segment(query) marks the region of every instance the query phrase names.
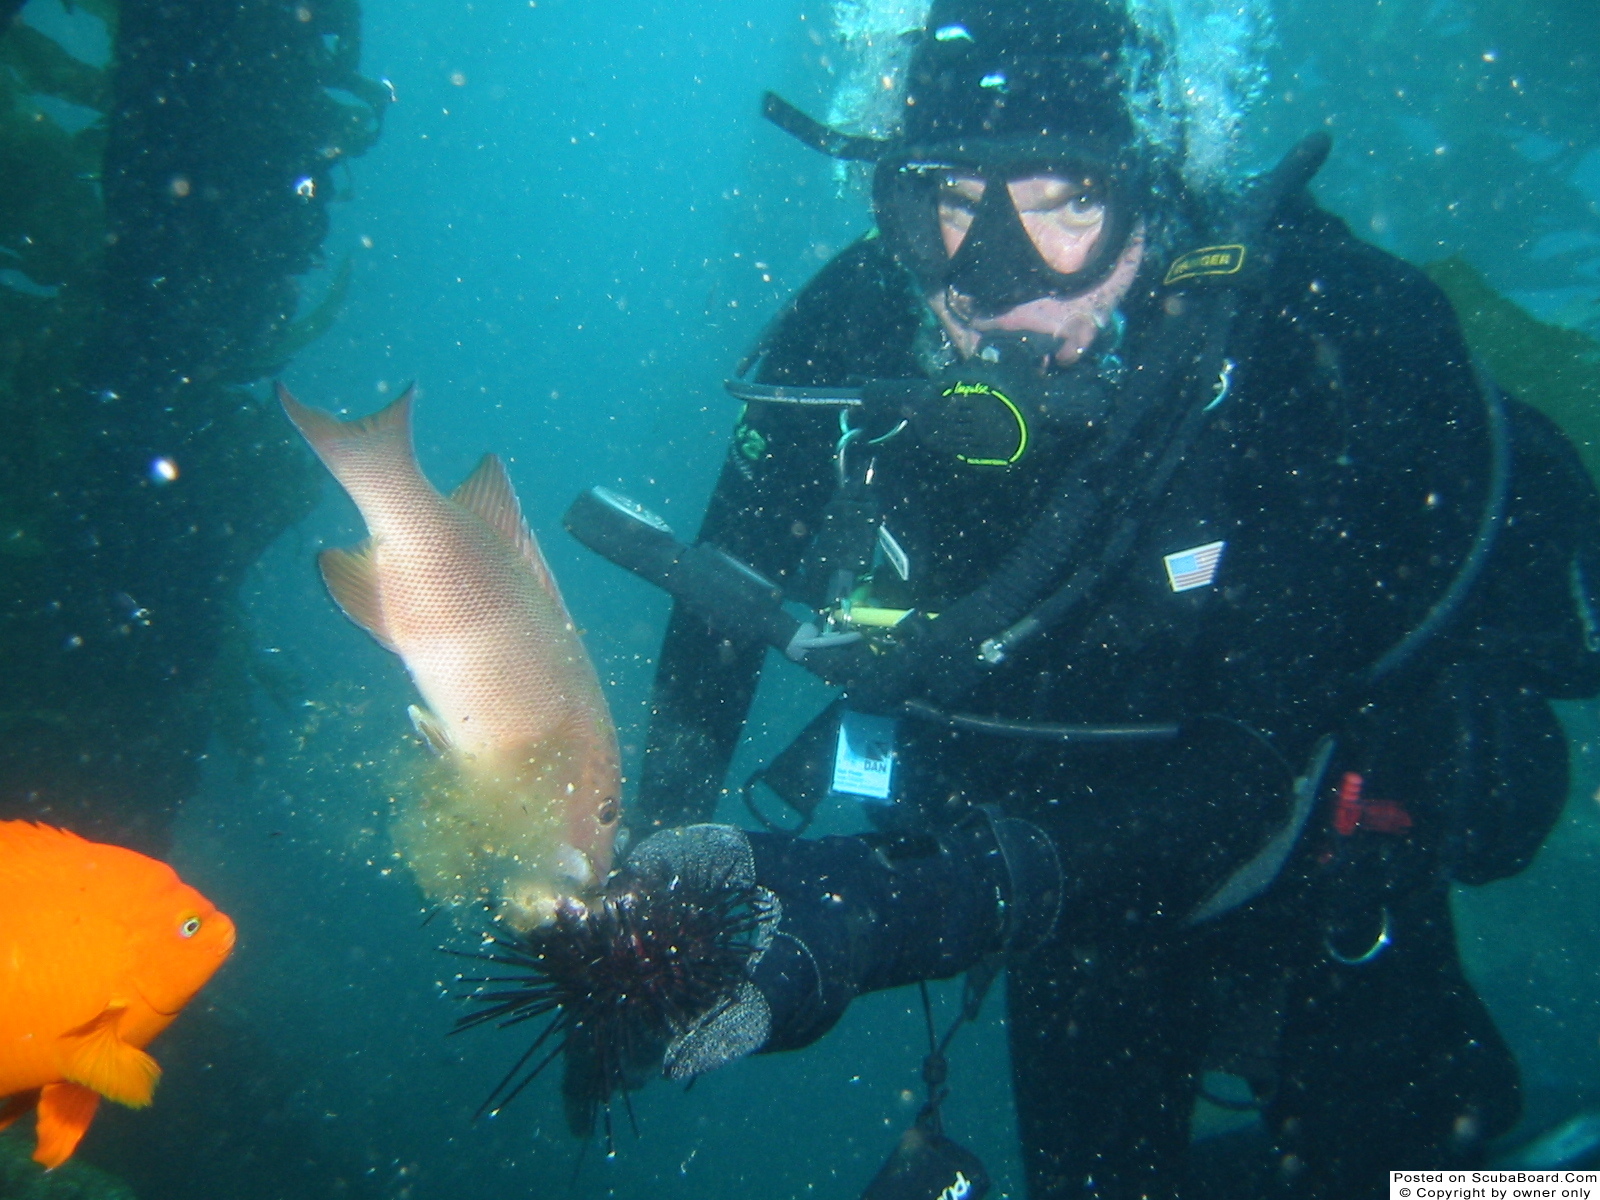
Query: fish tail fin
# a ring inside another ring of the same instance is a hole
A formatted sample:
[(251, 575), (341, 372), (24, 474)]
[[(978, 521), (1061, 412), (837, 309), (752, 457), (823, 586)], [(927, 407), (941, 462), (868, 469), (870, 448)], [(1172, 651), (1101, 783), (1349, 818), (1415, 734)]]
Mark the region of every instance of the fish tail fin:
[(329, 470), (360, 504), (357, 492), (364, 477), (380, 476), (392, 478), (397, 471), (420, 475), (412, 443), (411, 414), (415, 385), (408, 386), (396, 400), (377, 413), (347, 422), (331, 413), (299, 402), (281, 382), (276, 384), (278, 399), (290, 419)]
[(101, 1097), (91, 1089), (75, 1083), (64, 1082), (47, 1085), (40, 1090), (36, 1126), (36, 1147), (33, 1158), (48, 1170), (58, 1167), (72, 1156), (94, 1116)]

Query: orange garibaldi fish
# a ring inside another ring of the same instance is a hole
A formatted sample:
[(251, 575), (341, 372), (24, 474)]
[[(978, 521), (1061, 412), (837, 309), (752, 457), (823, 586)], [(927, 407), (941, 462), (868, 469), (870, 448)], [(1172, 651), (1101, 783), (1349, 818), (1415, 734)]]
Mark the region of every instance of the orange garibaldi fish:
[(0, 1129), (37, 1107), (35, 1160), (51, 1169), (70, 1158), (92, 1119), (101, 1096), (135, 1108), (149, 1105), (161, 1068), (142, 1048), (167, 1026), (227, 958), (236, 940), (233, 923), (165, 864), (124, 848), (87, 841), (69, 832), (25, 821), (0, 821)]
[(558, 900), (598, 888), (609, 874), (620, 809), (619, 759), (615, 731), (601, 687), (501, 463), (490, 454), (448, 498), (426, 480), (414, 455), (410, 419), (412, 389), (371, 418), (347, 421), (300, 403), (280, 384), (277, 394), (290, 418), (360, 510), (370, 537), (354, 550), (323, 550), (318, 559), (327, 588), (347, 615), (403, 661), (428, 709), (411, 708), (415, 727), (453, 769), (453, 778), (432, 789), (418, 818), (396, 835), (422, 888), (436, 898), (464, 902), (492, 899), (505, 922), (524, 931), (550, 920)]

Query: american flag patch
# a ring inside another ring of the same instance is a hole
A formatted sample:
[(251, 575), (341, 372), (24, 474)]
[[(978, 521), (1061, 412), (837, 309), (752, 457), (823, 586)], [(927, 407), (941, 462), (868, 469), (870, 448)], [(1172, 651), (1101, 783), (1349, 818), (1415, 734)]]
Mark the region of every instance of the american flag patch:
[(1217, 541), (1164, 556), (1163, 560), (1172, 591), (1176, 593), (1210, 585), (1214, 578), (1221, 555), (1225, 546), (1225, 541)]

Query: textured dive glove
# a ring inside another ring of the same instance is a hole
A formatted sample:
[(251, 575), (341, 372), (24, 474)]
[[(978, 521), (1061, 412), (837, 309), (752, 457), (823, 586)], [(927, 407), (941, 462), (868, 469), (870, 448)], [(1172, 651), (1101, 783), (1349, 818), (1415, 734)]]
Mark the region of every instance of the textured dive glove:
[(629, 870), (661, 887), (680, 879), (698, 888), (731, 887), (749, 890), (762, 914), (748, 943), (747, 978), (703, 1014), (685, 1023), (664, 1049), (663, 1070), (672, 1079), (686, 1078), (758, 1050), (790, 1049), (810, 1043), (835, 1024), (856, 994), (960, 973), (998, 952), (1025, 952), (1051, 936), (1061, 906), (1062, 882), (1058, 858), (1048, 838), (1033, 824), (979, 809), (961, 824), (937, 836), (796, 838), (707, 824), (661, 832), (643, 842), (629, 859)]
[[(745, 941), (748, 946), (747, 973), (753, 973), (769, 947), (781, 921), (782, 903), (771, 891), (757, 884), (754, 857), (748, 836), (736, 826), (701, 824), (659, 831), (638, 846), (629, 857), (628, 870), (660, 887), (686, 884), (697, 891), (730, 890), (750, 892), (757, 915), (755, 927)], [(667, 1045), (663, 1059), (663, 1072), (669, 1079), (684, 1079), (760, 1049), (768, 1041), (771, 1025), (770, 1010), (763, 995), (747, 975), (730, 994), (675, 1035)]]

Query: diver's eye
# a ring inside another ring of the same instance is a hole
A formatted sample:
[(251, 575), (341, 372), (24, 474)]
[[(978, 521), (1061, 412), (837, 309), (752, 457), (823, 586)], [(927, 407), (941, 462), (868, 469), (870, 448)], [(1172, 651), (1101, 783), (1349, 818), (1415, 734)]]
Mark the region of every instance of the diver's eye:
[(201, 919), (197, 916), (190, 916), (179, 927), (180, 935), (185, 938), (191, 938), (198, 933), (202, 925)]
[(1073, 224), (1087, 225), (1103, 219), (1105, 212), (1105, 202), (1099, 193), (1094, 191), (1085, 191), (1075, 195), (1060, 207), (1066, 219)]

